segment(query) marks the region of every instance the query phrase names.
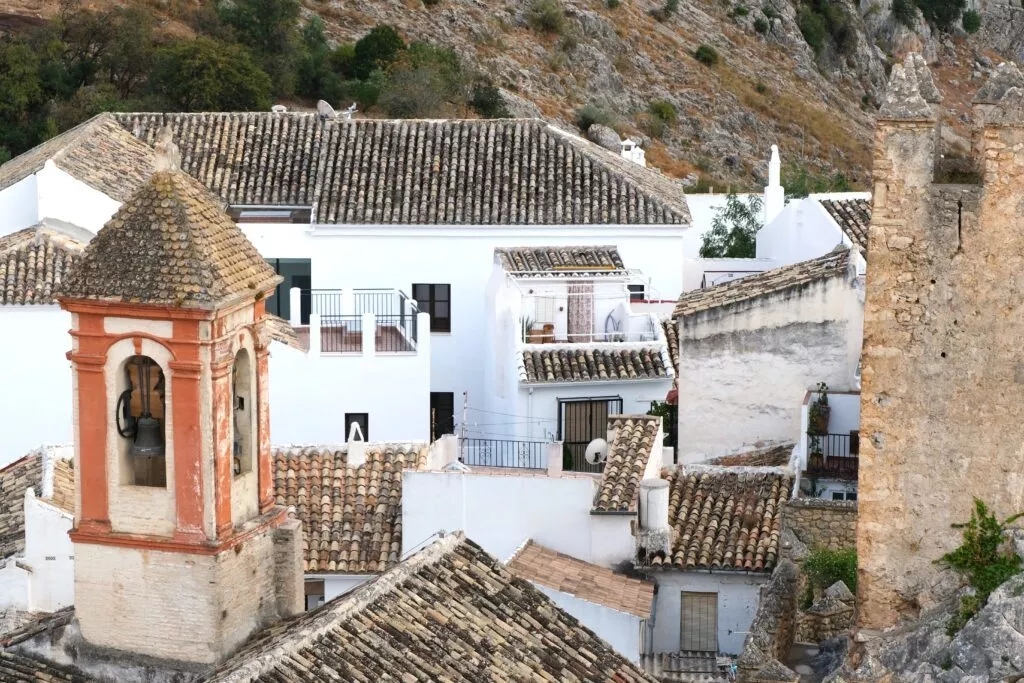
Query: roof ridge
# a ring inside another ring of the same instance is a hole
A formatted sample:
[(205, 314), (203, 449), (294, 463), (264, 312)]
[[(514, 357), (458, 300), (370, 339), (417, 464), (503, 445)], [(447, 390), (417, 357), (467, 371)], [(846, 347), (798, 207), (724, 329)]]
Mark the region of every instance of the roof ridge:
[(505, 562), (506, 565), (509, 565), (513, 562), (531, 545), (536, 545), (539, 547), (543, 547), (533, 541), (532, 537), (527, 537), (512, 553)]
[(329, 602), (315, 611), (299, 617), (292, 624), (306, 622), (302, 628), (288, 629), (272, 637), (273, 647), (263, 648), (260, 654), (251, 658), (220, 679), (226, 683), (230, 681), (250, 681), (259, 676), (282, 657), (292, 651), (287, 645), (314, 641), (338, 625), (347, 621), (377, 600), (403, 585), (422, 568), (435, 565), (455, 552), (464, 544), (471, 542), (459, 531), (442, 537), (382, 574), (352, 591)]

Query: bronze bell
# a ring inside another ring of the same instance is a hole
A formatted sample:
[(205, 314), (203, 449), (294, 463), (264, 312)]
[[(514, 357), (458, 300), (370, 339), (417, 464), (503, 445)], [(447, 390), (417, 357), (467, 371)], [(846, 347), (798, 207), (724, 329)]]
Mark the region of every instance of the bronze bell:
[(148, 415), (143, 415), (137, 419), (135, 437), (129, 448), (130, 455), (134, 457), (164, 457), (165, 451), (162, 429), (158, 420)]

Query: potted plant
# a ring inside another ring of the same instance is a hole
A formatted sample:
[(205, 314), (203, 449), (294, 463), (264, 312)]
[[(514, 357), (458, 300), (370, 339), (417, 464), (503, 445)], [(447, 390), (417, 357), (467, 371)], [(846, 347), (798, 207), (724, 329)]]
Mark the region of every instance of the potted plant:
[(808, 432), (811, 434), (827, 434), (829, 425), (830, 413), (830, 408), (828, 402), (827, 385), (823, 382), (819, 382), (817, 386), (817, 395), (811, 404), (809, 411), (809, 421)]
[(533, 330), (535, 322), (531, 317), (527, 316), (520, 317), (521, 331), (521, 338), (524, 343), (530, 343), (530, 334)]

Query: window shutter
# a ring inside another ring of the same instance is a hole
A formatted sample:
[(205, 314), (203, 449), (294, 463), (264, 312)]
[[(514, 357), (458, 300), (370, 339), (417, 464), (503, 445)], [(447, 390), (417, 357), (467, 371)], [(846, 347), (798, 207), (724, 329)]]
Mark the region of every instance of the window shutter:
[(683, 592), (681, 598), (681, 616), (680, 649), (684, 651), (717, 652), (717, 593)]

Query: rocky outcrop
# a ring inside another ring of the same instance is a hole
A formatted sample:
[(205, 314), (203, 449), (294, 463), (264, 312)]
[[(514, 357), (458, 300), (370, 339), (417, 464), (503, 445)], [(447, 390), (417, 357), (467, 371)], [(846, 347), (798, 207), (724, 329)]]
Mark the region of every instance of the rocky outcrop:
[(618, 134), (614, 130), (607, 126), (600, 124), (593, 124), (586, 130), (586, 135), (589, 140), (613, 152), (620, 152), (621, 148), (621, 140)]
[(863, 641), (854, 648), (851, 660), (827, 679), (830, 683), (853, 683), (885, 681), (900, 682), (933, 681), (937, 683), (978, 683), (1020, 680), (1024, 675), (1024, 574), (1019, 574), (1006, 582), (990, 595), (987, 605), (952, 638), (947, 633), (947, 625), (960, 600), (953, 600), (923, 615), (916, 621), (884, 633), (861, 637)]

